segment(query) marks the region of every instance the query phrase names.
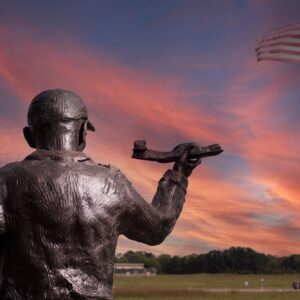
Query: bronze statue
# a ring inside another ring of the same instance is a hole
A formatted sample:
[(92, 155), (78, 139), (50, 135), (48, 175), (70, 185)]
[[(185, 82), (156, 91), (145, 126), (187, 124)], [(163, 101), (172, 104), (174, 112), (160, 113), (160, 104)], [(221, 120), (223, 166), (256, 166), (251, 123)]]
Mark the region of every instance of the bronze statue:
[(160, 180), (151, 205), (140, 196), (121, 172), (113, 166), (98, 164), (82, 152), (85, 147), (87, 130), (96, 130), (88, 118), (87, 109), (81, 98), (73, 92), (57, 89), (44, 91), (36, 96), (31, 102), (28, 113), (28, 125), (24, 129), (24, 136), (30, 146), (37, 149), (22, 161), (8, 164), (0, 169), (0, 247), (1, 267), (0, 300), (36, 300), (47, 299), (51, 300), (78, 299), (112, 299), (113, 265), (118, 236), (122, 234), (131, 239), (151, 245), (160, 244), (171, 231), (182, 209), (188, 183), (187, 178), (200, 162), (200, 156), (188, 156), (196, 151), (197, 144), (181, 144), (175, 148), (176, 155), (172, 159), (176, 161), (172, 170), (167, 170)]

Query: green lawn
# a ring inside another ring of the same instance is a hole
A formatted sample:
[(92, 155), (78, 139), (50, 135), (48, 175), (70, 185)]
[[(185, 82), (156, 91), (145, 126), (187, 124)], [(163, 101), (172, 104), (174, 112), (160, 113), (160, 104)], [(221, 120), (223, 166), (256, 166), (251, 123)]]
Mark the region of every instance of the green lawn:
[(274, 293), (257, 294), (249, 293), (236, 293), (220, 294), (210, 293), (210, 294), (194, 296), (194, 297), (187, 296), (179, 297), (174, 298), (174, 297), (147, 296), (148, 297), (125, 297), (115, 296), (115, 300), (175, 300), (198, 300), (196, 299), (205, 300), (299, 300), (300, 295), (296, 293), (284, 293), (286, 294)]
[[(262, 284), (266, 288), (291, 288), (292, 281), (300, 281), (300, 274), (286, 275), (244, 275), (222, 274), (218, 274), (214, 275), (210, 274), (198, 274), (196, 275), (161, 275), (149, 277), (115, 277), (114, 282), (114, 287), (118, 288), (127, 287), (125, 288), (134, 287), (163, 288), (215, 288), (245, 288), (245, 281), (248, 281), (248, 288), (260, 288)], [(264, 279), (263, 284), (261, 281), (262, 277)]]
[[(290, 289), (293, 281), (300, 281), (300, 275), (243, 275), (221, 274), (216, 275), (204, 274), (196, 275), (161, 275), (150, 277), (116, 277), (114, 280), (114, 292), (116, 300), (169, 300), (173, 299), (180, 300), (194, 300), (198, 299), (213, 300), (235, 300), (239, 299), (246, 300), (289, 300), (300, 299), (300, 292), (294, 291), (270, 292), (266, 289), (276, 288), (274, 289)], [(228, 291), (231, 289), (241, 289), (245, 288), (245, 281), (249, 282), (247, 288), (259, 289), (259, 292), (248, 292)], [(215, 288), (219, 289), (219, 292), (211, 292), (198, 289), (213, 289)], [(264, 291), (260, 291), (263, 285)], [(260, 280), (263, 278), (263, 282)]]

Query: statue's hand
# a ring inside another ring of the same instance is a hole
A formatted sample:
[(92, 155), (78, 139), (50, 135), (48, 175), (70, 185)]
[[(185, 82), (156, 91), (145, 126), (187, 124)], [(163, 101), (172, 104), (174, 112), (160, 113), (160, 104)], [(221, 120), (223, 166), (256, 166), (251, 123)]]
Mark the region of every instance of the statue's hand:
[(182, 143), (184, 144), (180, 144), (173, 149), (173, 151), (177, 154), (179, 158), (175, 163), (173, 169), (174, 170), (180, 172), (182, 172), (186, 177), (190, 176), (194, 168), (198, 166), (201, 162), (201, 158), (195, 159), (190, 159), (189, 160), (188, 155), (191, 150), (196, 147), (200, 147), (197, 144), (193, 143)]

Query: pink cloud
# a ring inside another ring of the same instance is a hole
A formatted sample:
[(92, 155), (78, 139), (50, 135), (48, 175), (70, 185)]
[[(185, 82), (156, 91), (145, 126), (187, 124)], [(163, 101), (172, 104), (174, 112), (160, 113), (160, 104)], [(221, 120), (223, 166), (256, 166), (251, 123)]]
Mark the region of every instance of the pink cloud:
[[(124, 66), (108, 57), (89, 49), (83, 48), (81, 44), (68, 38), (56, 38), (55, 42), (36, 39), (33, 33), (23, 33), (23, 37), (19, 36), (16, 31), (6, 27), (0, 40), (0, 75), (10, 88), (11, 92), (28, 103), (34, 95), (44, 89), (60, 87), (74, 90), (86, 100), (92, 119), (98, 130), (95, 134), (89, 134), (87, 152), (97, 161), (113, 164), (121, 168), (143, 195), (150, 201), (155, 191), (157, 182), (167, 167), (153, 163), (131, 160), (130, 155), (133, 140), (142, 137), (148, 138), (152, 148), (161, 147), (160, 141), (167, 145), (175, 142), (182, 137), (194, 141), (220, 142), (226, 149), (224, 156), (216, 159), (225, 159), (225, 153), (241, 157), (251, 168), (248, 174), (232, 174), (230, 170), (226, 170), (227, 174), (205, 161), (191, 178), (187, 200), (181, 217), (171, 237), (162, 245), (156, 248), (149, 247), (122, 239), (118, 249), (124, 250), (130, 248), (157, 252), (186, 253), (205, 251), (209, 247), (221, 248), (235, 245), (248, 246), (271, 253), (282, 254), (298, 252), (300, 241), (295, 238), (284, 236), (287, 230), (300, 227), (296, 217), (292, 218), (286, 226), (272, 226), (255, 217), (260, 214), (273, 215), (288, 215), (298, 209), (297, 198), (300, 192), (295, 178), (299, 172), (299, 167), (293, 162), (299, 160), (299, 140), (296, 132), (288, 132), (284, 129), (272, 133), (269, 129), (270, 114), (277, 112), (273, 105), (274, 99), (284, 95), (284, 91), (295, 86), (298, 80), (289, 73), (277, 76), (260, 88), (252, 88), (253, 83), (259, 78), (270, 75), (274, 68), (269, 66), (262, 68), (257, 64), (245, 62), (245, 72), (240, 74), (232, 84), (224, 98), (231, 99), (229, 95), (242, 95), (224, 103), (220, 109), (213, 112), (190, 107), (184, 100), (184, 95), (178, 86), (179, 78), (167, 78)], [(5, 146), (0, 150), (1, 160), (7, 162), (24, 157), (30, 151), (23, 140), (21, 129), (15, 128), (12, 123), (2, 122), (0, 132), (1, 143)], [(265, 191), (264, 199), (259, 199), (257, 195), (237, 182), (229, 182), (234, 175), (252, 187)], [(262, 201), (270, 201), (275, 194), (283, 200), (269, 204)], [(199, 89), (204, 98), (207, 91)], [(231, 119), (225, 119), (228, 113)], [(284, 246), (289, 242), (289, 248)]]

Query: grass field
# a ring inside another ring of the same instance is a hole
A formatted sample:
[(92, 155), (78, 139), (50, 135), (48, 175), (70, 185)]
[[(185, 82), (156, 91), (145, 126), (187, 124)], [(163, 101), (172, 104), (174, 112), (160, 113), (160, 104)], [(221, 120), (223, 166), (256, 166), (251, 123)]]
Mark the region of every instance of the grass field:
[[(300, 281), (300, 275), (243, 275), (221, 274), (215, 275), (203, 274), (197, 275), (161, 275), (150, 277), (116, 277), (114, 280), (114, 292), (116, 300), (169, 300), (173, 299), (180, 300), (194, 300), (198, 299), (213, 300), (236, 300), (240, 299), (245, 300), (289, 300), (300, 299), (300, 292), (290, 290), (293, 281)], [(238, 289), (249, 289), (249, 291), (241, 291)], [(245, 287), (245, 281), (249, 283)]]

